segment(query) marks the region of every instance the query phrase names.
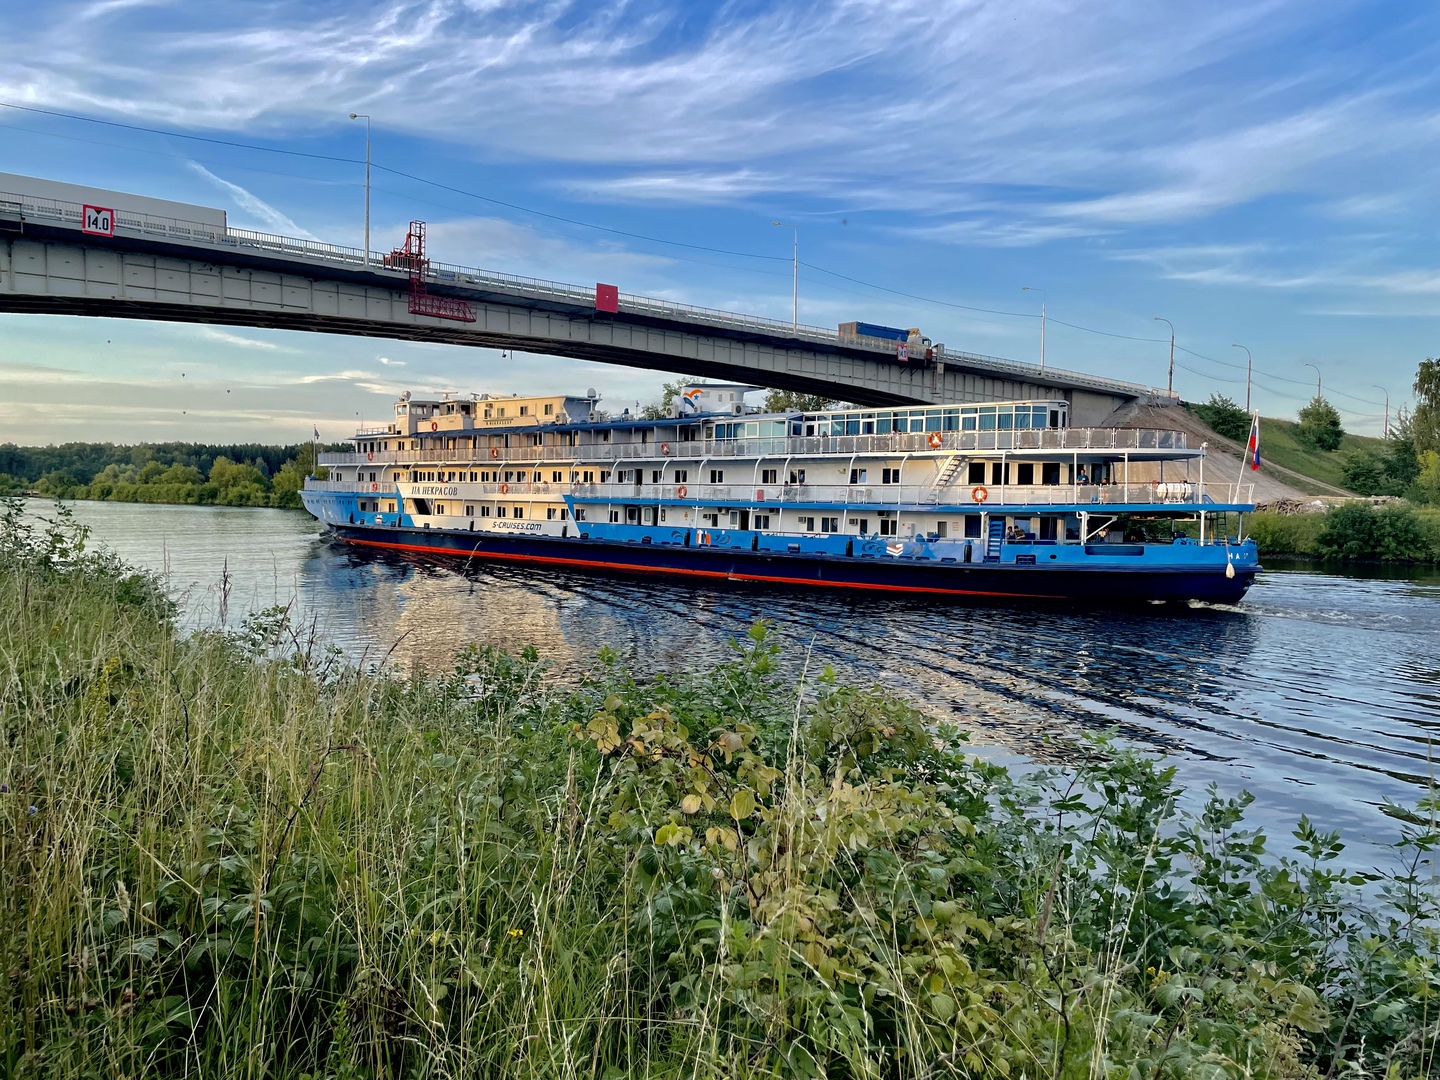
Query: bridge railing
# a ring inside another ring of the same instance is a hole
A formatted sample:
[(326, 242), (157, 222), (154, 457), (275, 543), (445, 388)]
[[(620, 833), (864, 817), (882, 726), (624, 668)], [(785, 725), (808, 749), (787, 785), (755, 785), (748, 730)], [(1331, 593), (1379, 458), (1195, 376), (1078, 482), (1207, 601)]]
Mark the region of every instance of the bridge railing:
[(345, 452), (321, 453), (321, 465), (452, 463), (464, 462), (480, 466), (519, 462), (585, 462), (660, 461), (667, 458), (689, 462), (712, 459), (892, 453), (987, 453), (1021, 451), (1063, 451), (1078, 452), (1144, 450), (1188, 450), (1187, 439), (1184, 432), (1149, 429), (1073, 428), (1001, 431), (916, 433), (900, 435), (787, 437), (666, 443), (598, 443), (579, 446), (554, 445), (377, 451), (372, 454)]
[[(394, 276), (398, 287), (408, 272), (386, 269), (382, 252), (371, 252), (367, 261), (364, 249), (237, 228), (219, 229), (214, 225), (116, 209), (116, 232), (152, 236), (215, 248), (248, 248), (302, 260)], [(630, 293), (619, 294), (620, 311), (733, 330), (754, 332), (895, 357), (895, 343), (861, 338), (841, 338), (838, 330), (692, 305)], [(430, 263), (430, 277), (435, 283), (465, 289), (498, 291), (593, 309), (594, 288), (508, 274), (442, 262)], [(1173, 398), (1170, 392), (1072, 371), (935, 346), (937, 361), (958, 361), (986, 369), (991, 374), (1047, 385), (1058, 379), (1066, 384), (1106, 391)], [(0, 192), (0, 210), (79, 229), (82, 223), (82, 204), (17, 193)]]

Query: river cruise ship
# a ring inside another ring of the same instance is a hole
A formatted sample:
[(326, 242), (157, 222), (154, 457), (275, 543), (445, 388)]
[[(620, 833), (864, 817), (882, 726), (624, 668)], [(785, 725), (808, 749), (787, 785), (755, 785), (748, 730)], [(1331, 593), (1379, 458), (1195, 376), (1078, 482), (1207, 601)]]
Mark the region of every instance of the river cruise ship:
[(698, 383), (684, 388), (665, 417), (603, 414), (596, 395), (401, 397), (386, 425), (356, 433), (352, 452), (320, 454), (328, 478), (307, 481), (303, 504), (334, 536), (349, 543), (471, 559), (718, 580), (945, 595), (1120, 602), (1239, 601), (1259, 570), (1255, 544), (1243, 538), (1243, 515), (1253, 509), (1251, 486), (1205, 475), (1205, 453), (1178, 431), (1071, 427), (1064, 399), (917, 407), (837, 408), (821, 412), (763, 412), (746, 405), (747, 386)]

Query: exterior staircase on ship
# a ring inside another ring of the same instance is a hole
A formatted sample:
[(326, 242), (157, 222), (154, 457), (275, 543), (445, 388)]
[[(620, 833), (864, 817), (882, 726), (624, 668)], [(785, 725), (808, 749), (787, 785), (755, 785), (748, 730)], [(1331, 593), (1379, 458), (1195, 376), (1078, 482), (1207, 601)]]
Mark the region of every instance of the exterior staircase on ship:
[(965, 455), (955, 454), (947, 460), (926, 493), (926, 501), (933, 505), (939, 503), (945, 490), (951, 485), (969, 459)]

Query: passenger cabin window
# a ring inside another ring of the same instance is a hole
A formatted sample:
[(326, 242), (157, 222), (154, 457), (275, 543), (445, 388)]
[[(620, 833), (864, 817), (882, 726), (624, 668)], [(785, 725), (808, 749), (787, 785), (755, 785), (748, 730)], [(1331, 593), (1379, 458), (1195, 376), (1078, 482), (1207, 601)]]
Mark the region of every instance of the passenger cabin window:
[(882, 482), (885, 484), (896, 484), (900, 483), (900, 476), (901, 472), (900, 468), (886, 468), (882, 470)]
[(762, 484), (771, 485), (778, 483), (778, 469), (768, 469), (762, 470), (761, 477)]
[(710, 484), (724, 484), (724, 474), (723, 470), (717, 469), (710, 469)]
[(805, 477), (805, 468), (791, 470), (789, 474), (789, 483), (802, 485), (806, 482)]
[(1042, 463), (1042, 483), (1048, 485), (1057, 485), (1061, 482), (1060, 477), (1060, 463)]
[(971, 462), (968, 466), (968, 471), (967, 482), (971, 484), (982, 485), (985, 483), (985, 462)]
[(543, 408), (543, 414), (547, 416), (553, 415), (554, 411), (554, 407), (553, 403), (546, 403)]
[(1016, 483), (1020, 485), (1034, 485), (1034, 463), (1019, 463), (1016, 467), (1017, 474)]
[(679, 484), (685, 484), (688, 480), (688, 470), (677, 469), (672, 473), (674, 483)]
[(964, 522), (964, 536), (968, 538), (980, 538), (982, 535), (982, 520), (980, 515), (977, 514), (965, 515)]
[(852, 468), (850, 471), (850, 478), (849, 483), (852, 485), (863, 484), (867, 483), (867, 470), (862, 468), (858, 469)]

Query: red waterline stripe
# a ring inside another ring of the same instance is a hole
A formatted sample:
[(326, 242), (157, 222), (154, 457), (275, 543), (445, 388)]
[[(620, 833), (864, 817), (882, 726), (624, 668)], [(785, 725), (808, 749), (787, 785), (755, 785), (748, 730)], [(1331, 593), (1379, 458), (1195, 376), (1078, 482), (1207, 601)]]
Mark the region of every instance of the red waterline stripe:
[(341, 537), (347, 543), (435, 555), (439, 554), (467, 557), (581, 567), (598, 567), (623, 571), (653, 572), (759, 582), (814, 586), (823, 586), (911, 593), (921, 592), (948, 595), (985, 596), (1007, 598), (1064, 600), (1062, 595), (1018, 593), (984, 590), (964, 590), (927, 587), (861, 583), (664, 567), (644, 567), (633, 564), (504, 553), (473, 551), (467, 552), (444, 548)]

